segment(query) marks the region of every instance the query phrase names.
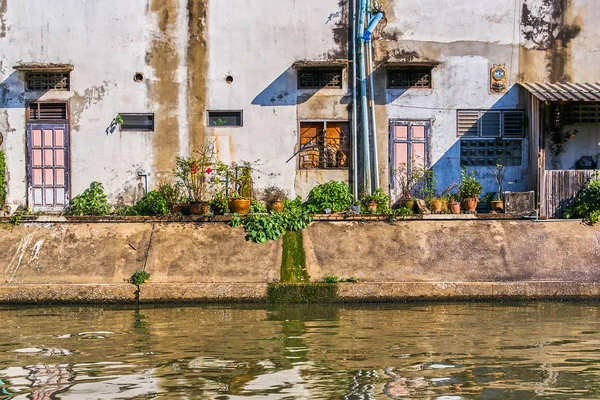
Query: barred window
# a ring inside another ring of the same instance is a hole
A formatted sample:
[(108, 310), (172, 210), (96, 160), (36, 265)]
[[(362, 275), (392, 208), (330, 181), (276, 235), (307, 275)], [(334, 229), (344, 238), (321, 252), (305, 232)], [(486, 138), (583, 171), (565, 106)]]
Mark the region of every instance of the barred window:
[(298, 89), (310, 89), (333, 88), (342, 89), (342, 78), (343, 68), (304, 68), (298, 70)]
[(68, 119), (67, 107), (67, 103), (53, 103), (37, 102), (33, 102), (29, 104), (28, 111), (28, 120), (32, 121), (47, 120), (64, 120)]
[(70, 74), (68, 71), (64, 72), (46, 72), (40, 71), (38, 72), (27, 72), (25, 78), (27, 91), (56, 90), (66, 91), (70, 90)]
[(416, 68), (406, 68), (388, 69), (388, 78), (387, 85), (388, 89), (426, 88), (432, 88), (432, 68), (427, 68), (420, 67)]
[(525, 116), (522, 110), (495, 111), (485, 110), (457, 110), (457, 133), (460, 139), (461, 166), (493, 166), (499, 163), (508, 166), (522, 166), (523, 140), (525, 129)]
[(343, 169), (347, 168), (349, 164), (350, 142), (350, 128), (349, 123), (328, 121), (329, 122), (300, 122), (300, 136), (299, 169)]

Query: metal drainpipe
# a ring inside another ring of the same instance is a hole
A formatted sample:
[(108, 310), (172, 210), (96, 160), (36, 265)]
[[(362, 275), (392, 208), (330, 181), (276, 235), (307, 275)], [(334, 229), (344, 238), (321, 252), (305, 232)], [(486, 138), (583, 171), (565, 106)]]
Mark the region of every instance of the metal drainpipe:
[(372, 194), (371, 187), (370, 151), (368, 114), (367, 89), (365, 57), (365, 40), (364, 40), (367, 0), (360, 0), (360, 11), (358, 24), (358, 40), (360, 40), (358, 55), (360, 66), (361, 94), (361, 105), (363, 142), (364, 176), (364, 180), (365, 194), (368, 195)]
[(356, 54), (357, 47), (356, 45), (357, 37), (356, 33), (357, 13), (358, 0), (352, 0), (352, 7), (353, 11), (352, 16), (352, 63), (353, 67), (352, 76), (352, 151), (353, 187), (353, 194), (356, 200), (358, 197), (358, 153), (357, 148), (358, 140), (357, 142), (358, 133), (357, 110), (357, 68), (356, 63), (357, 59)]
[(370, 101), (371, 115), (372, 125), (373, 147), (373, 161), (374, 183), (374, 188), (379, 190), (380, 186), (380, 178), (379, 173), (378, 154), (377, 131), (376, 125), (375, 104), (373, 76), (373, 49), (372, 42), (370, 39), (368, 42), (368, 51), (369, 55), (368, 60), (368, 71), (370, 91)]

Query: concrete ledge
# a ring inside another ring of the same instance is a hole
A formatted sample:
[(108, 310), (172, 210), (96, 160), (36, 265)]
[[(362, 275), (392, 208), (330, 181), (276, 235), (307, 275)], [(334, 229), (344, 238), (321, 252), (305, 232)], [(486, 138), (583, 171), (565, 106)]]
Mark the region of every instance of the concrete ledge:
[(19, 284), (17, 285), (0, 285), (0, 303), (15, 304), (65, 303), (132, 303), (136, 301), (136, 287), (130, 284)]
[[(337, 284), (335, 298), (326, 301), (347, 303), (358, 302), (445, 301), (479, 301), (488, 300), (497, 301), (519, 299), (528, 300), (549, 299), (600, 300), (600, 283), (533, 281), (528, 282), (418, 282), (354, 283)], [(136, 288), (130, 284), (23, 284), (21, 285), (0, 285), (0, 304), (86, 303), (136, 303)], [(264, 283), (247, 284), (239, 283), (208, 283), (190, 284), (148, 283), (140, 287), (140, 303), (171, 303), (194, 302), (200, 303), (221, 302), (266, 302), (268, 298), (268, 285)], [(319, 299), (303, 299), (303, 302), (320, 302)]]
[(191, 284), (149, 283), (140, 286), (140, 302), (233, 302), (265, 302), (267, 299), (267, 283), (207, 283)]
[(373, 302), (396, 301), (415, 301), (466, 300), (470, 301), (485, 300), (534, 299), (576, 299), (583, 300), (600, 299), (600, 283), (541, 281), (534, 281), (530, 282), (405, 282), (340, 284), (338, 288), (338, 296), (341, 302)]

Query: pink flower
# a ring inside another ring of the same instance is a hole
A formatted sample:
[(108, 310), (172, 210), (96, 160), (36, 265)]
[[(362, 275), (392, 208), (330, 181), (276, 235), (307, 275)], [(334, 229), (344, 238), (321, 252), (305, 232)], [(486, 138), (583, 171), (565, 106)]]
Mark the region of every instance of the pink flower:
[(205, 172), (208, 174), (209, 174), (213, 171), (212, 170), (211, 168), (207, 168)]

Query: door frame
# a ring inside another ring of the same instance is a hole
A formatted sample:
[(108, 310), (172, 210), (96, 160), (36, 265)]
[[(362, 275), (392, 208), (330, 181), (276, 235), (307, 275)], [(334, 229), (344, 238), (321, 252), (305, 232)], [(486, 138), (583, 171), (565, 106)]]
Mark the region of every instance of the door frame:
[[(68, 121), (62, 122), (39, 121), (41, 122), (28, 121), (26, 127), (27, 151), (26, 159), (27, 165), (27, 204), (29, 209), (33, 211), (50, 212), (59, 212), (64, 210), (68, 206), (70, 199), (70, 131)], [(35, 206), (33, 199), (33, 164), (32, 155), (33, 145), (32, 130), (35, 129), (49, 129), (55, 129), (58, 128), (65, 129), (63, 138), (64, 142), (65, 172), (64, 180), (65, 200), (65, 204), (49, 207), (44, 205), (40, 206)]]

